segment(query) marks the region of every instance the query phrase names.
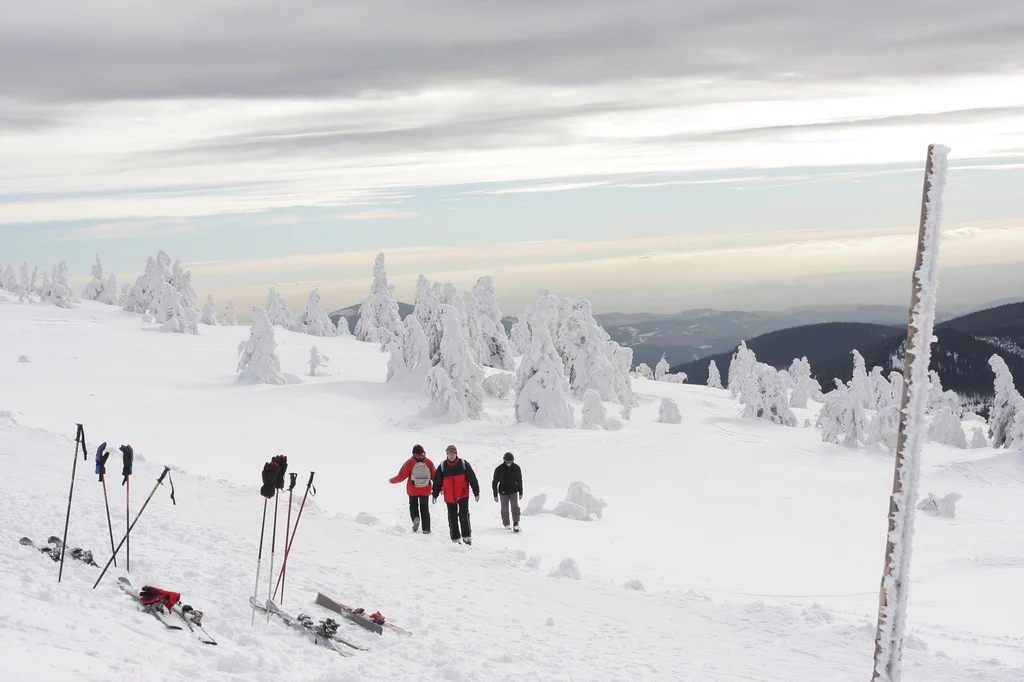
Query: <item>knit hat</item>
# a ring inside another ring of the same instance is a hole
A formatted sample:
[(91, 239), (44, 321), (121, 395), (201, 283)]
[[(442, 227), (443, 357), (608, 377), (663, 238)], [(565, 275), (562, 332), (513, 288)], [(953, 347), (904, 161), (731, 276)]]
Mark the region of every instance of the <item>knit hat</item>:
[(514, 457), (512, 453), (510, 452), (506, 452), (503, 457), (503, 461), (508, 462), (512, 462), (514, 461)]
[(456, 446), (452, 444), (453, 445), (448, 445), (446, 448), (446, 454), (453, 453), (457, 454), (457, 450)]
[(417, 444), (412, 447), (412, 455), (422, 454), (426, 454), (424, 449), (422, 445)]

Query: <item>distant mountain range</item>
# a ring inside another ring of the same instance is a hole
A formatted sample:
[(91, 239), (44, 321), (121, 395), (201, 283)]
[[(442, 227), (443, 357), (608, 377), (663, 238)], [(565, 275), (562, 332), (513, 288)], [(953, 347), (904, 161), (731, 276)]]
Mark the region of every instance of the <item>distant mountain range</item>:
[[(933, 347), (930, 368), (937, 371), (945, 388), (955, 390), (966, 402), (979, 404), (990, 400), (993, 389), (993, 376), (987, 361), (996, 352), (1004, 358), (1019, 387), (1024, 387), (1024, 303), (1012, 303), (968, 314), (941, 322), (935, 329), (936, 343)], [(846, 381), (851, 377), (853, 365), (851, 351), (856, 348), (864, 357), (868, 368), (879, 365), (887, 375), (892, 370), (902, 371), (903, 345), (906, 339), (906, 322), (901, 327), (866, 323), (827, 323), (798, 326), (753, 337), (746, 341), (759, 360), (780, 369), (788, 367), (793, 358), (807, 356), (813, 372), (825, 391), (830, 390), (836, 378)], [(672, 372), (686, 371), (690, 383), (706, 383), (709, 361), (715, 360), (725, 384), (734, 347), (725, 352), (674, 366)]]
[[(344, 316), (348, 320), (350, 330), (354, 332), (359, 318), (359, 310), (361, 303), (338, 309), (328, 314), (332, 322), (336, 325), (339, 317)], [(404, 320), (406, 316), (412, 312), (415, 307), (411, 304), (399, 302), (398, 303), (400, 317)]]

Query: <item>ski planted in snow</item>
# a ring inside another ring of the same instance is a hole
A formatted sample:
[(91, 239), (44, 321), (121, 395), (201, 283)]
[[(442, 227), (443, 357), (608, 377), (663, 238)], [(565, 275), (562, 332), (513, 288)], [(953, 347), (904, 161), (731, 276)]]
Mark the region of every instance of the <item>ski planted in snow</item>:
[(304, 633), (312, 639), (315, 643), (335, 652), (342, 656), (348, 657), (354, 655), (347, 651), (337, 648), (335, 644), (338, 625), (334, 620), (328, 619), (317, 624), (308, 615), (302, 614), (298, 617), (294, 617), (280, 609), (272, 600), (268, 599), (264, 604), (260, 604), (255, 598), (250, 597), (250, 603), (253, 608), (276, 616), (289, 626)]
[(176, 624), (171, 615), (162, 604), (157, 604), (147, 605), (142, 603), (138, 591), (134, 589), (129, 579), (125, 577), (119, 577), (117, 582), (120, 589), (130, 596), (141, 606), (143, 611), (151, 614), (168, 629), (177, 630), (183, 630), (182, 626)]
[(364, 608), (353, 608), (342, 604), (319, 591), (315, 603), (328, 609), (345, 616), (365, 629), (378, 634), (382, 634), (385, 628), (397, 634), (411, 636), (412, 632), (386, 621), (379, 611), (373, 614), (366, 614)]
[[(70, 552), (71, 558), (81, 561), (95, 567), (99, 566), (94, 560), (93, 554), (90, 550), (86, 550), (79, 548), (72, 548)], [(47, 542), (55, 546), (59, 552), (63, 548), (63, 544), (60, 538), (56, 536), (50, 536)]]

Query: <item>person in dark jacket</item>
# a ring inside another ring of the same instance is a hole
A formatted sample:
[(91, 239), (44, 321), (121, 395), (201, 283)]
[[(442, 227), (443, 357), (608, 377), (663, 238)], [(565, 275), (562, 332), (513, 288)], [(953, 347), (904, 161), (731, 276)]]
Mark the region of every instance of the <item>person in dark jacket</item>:
[(457, 449), (453, 444), (446, 447), (446, 458), (436, 470), (432, 492), (434, 504), (443, 489), (448, 511), (448, 517), (452, 541), (457, 543), (461, 541), (468, 545), (472, 544), (471, 530), (469, 514), (469, 497), (471, 488), (476, 501), (479, 501), (479, 485), (476, 475), (468, 462), (458, 457)]
[(519, 532), (520, 510), (519, 501), (523, 496), (523, 488), (521, 468), (514, 461), (514, 455), (510, 452), (505, 452), (503, 459), (503, 463), (495, 469), (492, 481), (492, 490), (495, 502), (499, 502), (500, 497), (502, 523), (506, 530), (510, 529), (509, 507), (511, 506), (511, 529), (515, 532)]
[(416, 444), (412, 450), (412, 457), (406, 461), (397, 475), (388, 481), (394, 485), (407, 480), (407, 493), (409, 497), (410, 513), (413, 525), (413, 532), (417, 532), (422, 524), (422, 532), (428, 535), (431, 531), (430, 514), (428, 499), (431, 493), (431, 484), (436, 470), (431, 460), (426, 457), (425, 450), (422, 445)]

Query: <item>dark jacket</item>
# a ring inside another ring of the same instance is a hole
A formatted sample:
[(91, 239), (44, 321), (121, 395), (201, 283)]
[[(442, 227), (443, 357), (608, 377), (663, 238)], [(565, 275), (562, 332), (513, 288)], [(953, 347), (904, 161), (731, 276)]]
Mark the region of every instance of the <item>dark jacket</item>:
[(443, 490), (446, 503), (452, 504), (469, 497), (470, 487), (474, 496), (479, 496), (479, 484), (476, 476), (471, 466), (465, 460), (458, 458), (453, 462), (449, 462), (446, 457), (436, 469), (432, 493), (433, 497), (437, 498)]
[(522, 495), (523, 491), (522, 474), (519, 465), (515, 463), (508, 465), (504, 462), (495, 469), (492, 482), (493, 497), (497, 497), (499, 493), (506, 495), (512, 495), (517, 494)]

